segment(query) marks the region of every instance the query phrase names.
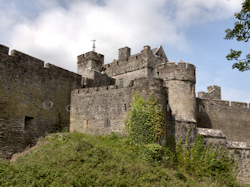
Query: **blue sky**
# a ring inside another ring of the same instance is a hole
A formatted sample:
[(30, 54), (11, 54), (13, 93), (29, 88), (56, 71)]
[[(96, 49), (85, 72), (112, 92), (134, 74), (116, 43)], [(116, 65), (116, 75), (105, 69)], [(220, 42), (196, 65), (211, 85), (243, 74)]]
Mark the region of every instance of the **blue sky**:
[(249, 52), (249, 43), (243, 43), (232, 40), (224, 40), (225, 34), (225, 29), (233, 27), (235, 20), (233, 14), (240, 11), (242, 0), (184, 0), (91, 0), (52, 0), (48, 1), (40, 0), (0, 0), (0, 43), (9, 47), (25, 53), (69, 70), (75, 72), (77, 67), (76, 61), (76, 57), (91, 50), (92, 44), (90, 40), (96, 39), (96, 51), (105, 55), (105, 63), (109, 63), (118, 57), (118, 49), (125, 46), (131, 47), (131, 54), (139, 53), (142, 50), (144, 45), (148, 45), (152, 48), (162, 45), (169, 60), (178, 62), (180, 60), (194, 64), (196, 68), (197, 81), (196, 86), (196, 92), (201, 91), (206, 91), (206, 87), (210, 85), (216, 85), (221, 86), (222, 92), (222, 99), (232, 101), (250, 102), (250, 89), (249, 85), (250, 75), (250, 71), (242, 72), (231, 68), (233, 62), (227, 61), (225, 57), (231, 48), (238, 50), (243, 50), (243, 55)]

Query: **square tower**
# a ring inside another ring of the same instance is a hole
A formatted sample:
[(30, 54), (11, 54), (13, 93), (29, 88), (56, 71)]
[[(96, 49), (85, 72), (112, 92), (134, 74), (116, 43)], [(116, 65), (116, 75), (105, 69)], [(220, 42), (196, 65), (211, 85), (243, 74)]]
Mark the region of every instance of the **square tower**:
[(78, 65), (77, 73), (83, 76), (84, 77), (89, 77), (90, 75), (90, 71), (93, 70), (100, 72), (103, 64), (104, 64), (104, 55), (96, 53), (97, 52), (91, 51), (85, 54), (80, 55), (77, 57), (78, 61), (77, 63)]
[(119, 49), (119, 60), (122, 59), (130, 57), (131, 53), (131, 49), (129, 47), (125, 46), (125, 47)]

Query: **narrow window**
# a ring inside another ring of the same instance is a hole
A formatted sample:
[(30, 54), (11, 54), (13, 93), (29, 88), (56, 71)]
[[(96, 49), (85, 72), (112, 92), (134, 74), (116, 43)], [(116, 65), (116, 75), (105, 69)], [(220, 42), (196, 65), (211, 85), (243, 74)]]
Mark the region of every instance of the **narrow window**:
[(159, 72), (157, 72), (158, 77), (159, 76)]
[(104, 119), (104, 128), (110, 127), (111, 125), (111, 121), (108, 119)]
[(120, 85), (123, 85), (123, 79), (119, 79), (120, 83)]
[(123, 105), (123, 110), (126, 111), (126, 104)]
[(84, 120), (84, 128), (87, 129), (88, 129), (88, 120)]
[(30, 129), (31, 128), (33, 124), (33, 119), (35, 118), (31, 117), (25, 116), (25, 124), (24, 128), (26, 129)]

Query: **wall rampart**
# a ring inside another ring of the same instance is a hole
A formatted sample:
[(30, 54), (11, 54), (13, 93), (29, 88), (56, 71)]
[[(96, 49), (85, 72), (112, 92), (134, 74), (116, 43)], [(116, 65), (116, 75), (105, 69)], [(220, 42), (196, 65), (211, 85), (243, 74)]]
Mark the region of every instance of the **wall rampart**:
[(14, 59), (14, 61), (25, 64), (26, 65), (33, 68), (42, 69), (44, 68), (44, 61), (41, 60), (36, 58), (23, 53), (15, 50), (12, 50), (11, 53), (11, 55)]
[(250, 110), (247, 103), (237, 102), (231, 102), (231, 106), (229, 101), (218, 100), (214, 100), (206, 99), (196, 98), (197, 123), (198, 127), (215, 129), (219, 129), (223, 131), (226, 136), (228, 141), (245, 142), (250, 143), (249, 136), (250, 138)]
[(72, 80), (72, 81), (76, 80), (74, 81), (79, 81), (79, 78), (82, 77), (78, 74), (74, 73), (62, 68), (49, 63), (46, 63), (45, 66), (45, 72), (47, 68), (51, 73), (52, 74), (57, 75), (55, 76), (63, 77), (68, 79), (68, 78)]
[[(59, 126), (64, 127), (69, 127), (69, 109), (71, 89), (80, 88), (81, 80), (81, 76), (48, 63), (44, 69), (44, 62), (38, 59), (17, 51), (13, 50), (12, 55), (0, 56), (0, 117), (2, 120), (2, 127), (0, 124), (0, 132), (5, 132), (1, 142), (5, 145), (9, 145), (9, 151), (4, 150), (0, 150), (1, 154), (6, 158), (16, 152), (25, 149), (28, 145), (32, 145), (36, 142), (37, 138), (45, 134), (45, 132), (54, 132)], [(19, 139), (23, 140), (18, 143), (8, 143)]]

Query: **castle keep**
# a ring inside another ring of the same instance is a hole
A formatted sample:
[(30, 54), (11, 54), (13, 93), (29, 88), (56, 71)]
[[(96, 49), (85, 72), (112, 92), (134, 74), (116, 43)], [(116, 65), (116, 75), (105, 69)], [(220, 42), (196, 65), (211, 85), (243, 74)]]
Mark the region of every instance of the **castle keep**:
[(236, 149), (236, 157), (242, 158), (240, 164), (241, 169), (238, 175), (239, 180), (250, 183), (250, 111), (248, 103), (232, 102), (221, 100), (221, 88), (217, 86), (209, 86), (207, 92), (199, 92), (197, 98), (195, 92), (196, 72), (195, 65), (181, 61), (177, 63), (169, 61), (162, 47), (152, 49), (145, 45), (140, 53), (132, 55), (129, 47), (120, 48), (117, 59), (108, 64), (104, 64), (104, 56), (93, 51), (77, 56), (77, 63), (78, 69), (76, 74), (51, 64), (44, 65), (43, 61), (15, 50), (11, 51), (10, 56), (8, 47), (0, 45), (0, 158), (10, 158), (13, 154), (24, 150), (27, 146), (35, 144), (39, 137), (43, 136), (47, 133), (53, 132), (64, 127), (69, 127), (70, 131), (95, 134), (109, 134), (113, 132), (121, 134), (126, 134), (124, 121), (128, 114), (136, 89), (138, 94), (146, 99), (153, 93), (155, 98), (159, 98), (158, 102), (162, 107), (166, 117), (166, 135), (163, 139), (163, 142), (171, 136), (184, 139), (191, 128), (190, 141), (194, 140), (197, 134), (203, 135), (207, 143), (211, 142), (215, 144), (221, 143), (231, 152)]

